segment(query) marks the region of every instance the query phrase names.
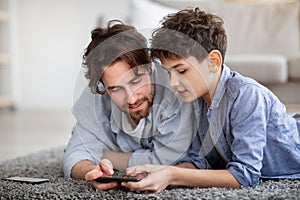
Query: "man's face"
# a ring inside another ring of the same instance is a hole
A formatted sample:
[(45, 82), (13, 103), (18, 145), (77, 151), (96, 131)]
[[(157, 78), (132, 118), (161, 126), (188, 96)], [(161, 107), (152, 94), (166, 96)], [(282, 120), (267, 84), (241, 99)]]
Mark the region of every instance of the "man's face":
[(123, 111), (129, 114), (134, 122), (137, 123), (141, 118), (146, 117), (149, 113), (153, 102), (154, 90), (152, 86), (150, 77), (147, 71), (142, 67), (138, 67), (138, 74), (137, 76), (127, 63), (122, 61), (119, 61), (105, 68), (102, 78), (102, 80), (109, 95), (116, 105)]

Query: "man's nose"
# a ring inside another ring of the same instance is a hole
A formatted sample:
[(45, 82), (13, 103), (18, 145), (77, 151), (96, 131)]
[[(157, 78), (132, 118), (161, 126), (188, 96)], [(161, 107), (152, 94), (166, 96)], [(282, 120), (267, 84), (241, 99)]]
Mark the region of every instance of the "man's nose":
[(131, 90), (128, 90), (127, 93), (128, 100), (128, 104), (135, 104), (138, 99), (138, 96), (135, 91)]

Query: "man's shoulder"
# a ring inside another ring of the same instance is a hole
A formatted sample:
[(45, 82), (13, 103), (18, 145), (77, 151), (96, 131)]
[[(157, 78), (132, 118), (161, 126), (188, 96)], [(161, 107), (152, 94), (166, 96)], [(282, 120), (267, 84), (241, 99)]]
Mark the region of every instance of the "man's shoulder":
[(73, 111), (86, 110), (92, 110), (99, 109), (99, 107), (103, 110), (104, 108), (108, 108), (109, 103), (110, 99), (107, 94), (102, 95), (98, 94), (92, 93), (91, 89), (87, 86), (86, 86), (78, 99), (73, 106)]

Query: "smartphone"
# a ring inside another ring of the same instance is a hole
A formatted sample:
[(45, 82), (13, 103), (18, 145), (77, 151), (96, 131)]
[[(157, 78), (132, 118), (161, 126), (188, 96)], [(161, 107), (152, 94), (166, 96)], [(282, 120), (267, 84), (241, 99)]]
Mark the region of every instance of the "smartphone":
[(2, 180), (6, 180), (18, 182), (29, 183), (35, 184), (47, 182), (50, 180), (45, 178), (41, 178), (25, 177), (16, 176), (12, 177), (2, 178)]
[(94, 180), (101, 183), (117, 182), (137, 182), (141, 180), (142, 179), (138, 179), (133, 177), (100, 177)]

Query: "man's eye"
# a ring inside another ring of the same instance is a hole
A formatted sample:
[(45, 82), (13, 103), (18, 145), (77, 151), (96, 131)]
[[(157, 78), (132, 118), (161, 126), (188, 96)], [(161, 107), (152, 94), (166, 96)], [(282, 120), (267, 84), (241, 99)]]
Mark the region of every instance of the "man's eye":
[(132, 84), (136, 84), (140, 82), (142, 79), (142, 77), (140, 76), (138, 77), (137, 77), (131, 81)]
[(119, 91), (119, 89), (111, 89), (110, 91), (114, 93)]
[(115, 87), (107, 89), (110, 91), (108, 92), (115, 93), (120, 91), (120, 88), (118, 87)]

